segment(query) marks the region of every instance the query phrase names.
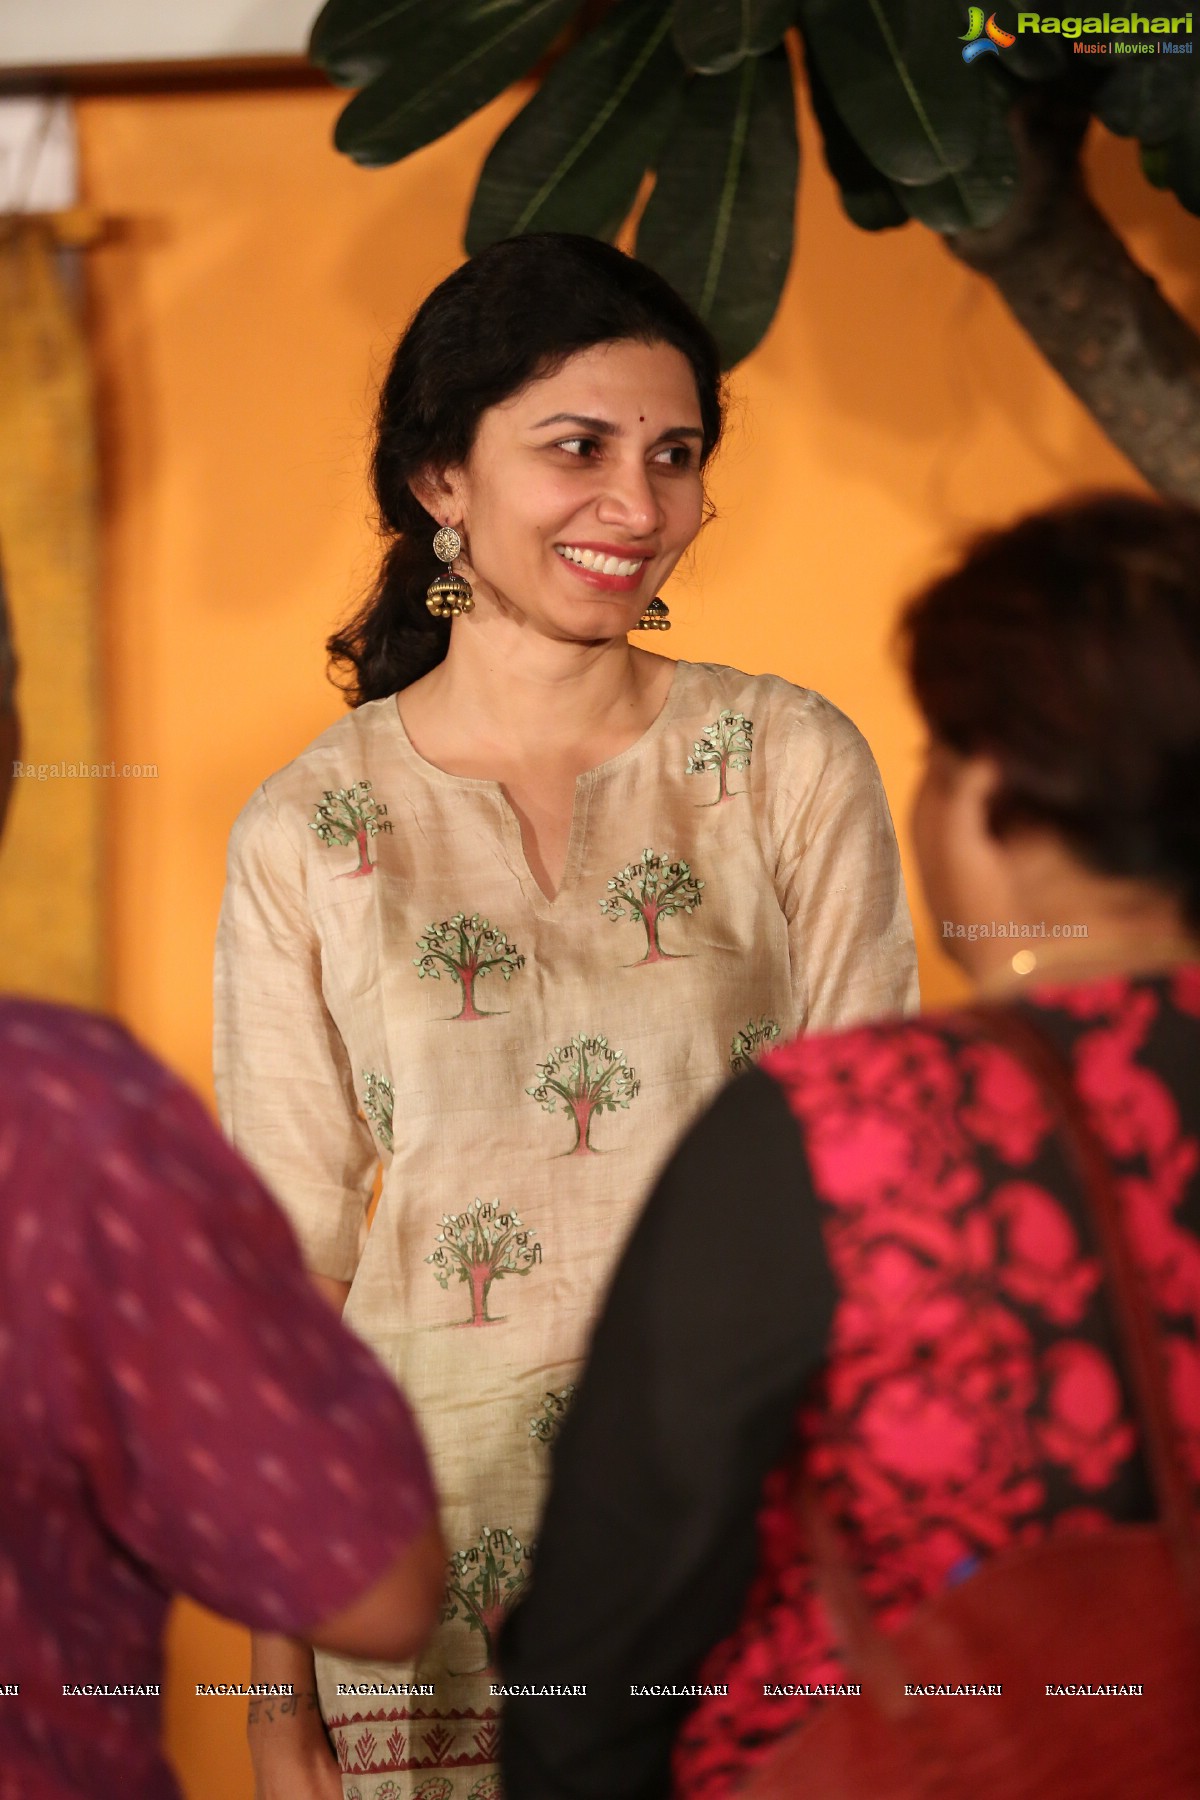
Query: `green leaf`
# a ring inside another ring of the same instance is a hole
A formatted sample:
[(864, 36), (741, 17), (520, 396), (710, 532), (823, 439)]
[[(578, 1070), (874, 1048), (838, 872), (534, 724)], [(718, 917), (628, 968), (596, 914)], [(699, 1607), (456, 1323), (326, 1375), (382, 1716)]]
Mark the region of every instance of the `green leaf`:
[(437, 0), (327, 0), (311, 29), (307, 54), (338, 86), (359, 87), (374, 79), (388, 64), (402, 56), (409, 40), (436, 24), (440, 10)]
[[(1087, 60), (1074, 53), (1071, 39), (1063, 38), (1060, 34), (1016, 31), (1019, 9), (1016, 4), (1003, 4), (996, 9), (997, 24), (1016, 35), (1016, 41), (997, 58), (987, 56), (982, 63), (991, 70), (1001, 66), (1005, 73), (1021, 81), (1042, 82), (1064, 77), (1072, 79), (1079, 77), (1081, 64)], [(1076, 0), (1068, 0), (1066, 5), (1043, 1), (1038, 9), (1041, 17), (1054, 16), (1061, 19), (1065, 14), (1077, 15), (1084, 10)], [(964, 0), (959, 15), (965, 22), (969, 9)], [(990, 1), (984, 12), (991, 10)]]
[(979, 84), (978, 95), (982, 143), (972, 164), (928, 186), (901, 186), (894, 191), (911, 216), (940, 233), (952, 235), (967, 230), (984, 230), (1000, 221), (1016, 196), (1019, 183), (1019, 161), (1007, 118), (1012, 94), (1001, 72), (988, 70)]
[(555, 65), (536, 94), (498, 139), (481, 173), (467, 227), (466, 246), (470, 254), (501, 238), (533, 230), (568, 230), (611, 238), (631, 210), (642, 178), (667, 133), (682, 94), (684, 73), (670, 42), (670, 14), (663, 0), (625, 0)]
[(978, 72), (961, 60), (961, 17), (952, 0), (799, 0), (799, 16), (811, 56), (827, 83), (834, 105), (871, 163), (894, 182), (925, 186), (966, 167), (974, 161), (980, 143)]
[(1181, 129), (1161, 143), (1143, 148), (1142, 163), (1147, 177), (1154, 185), (1171, 189), (1189, 212), (1200, 216), (1200, 82), (1193, 80), (1189, 109)]
[[(335, 128), (335, 146), (361, 164), (375, 167), (398, 161), (471, 116), (526, 71), (543, 55), (555, 37), (576, 11), (581, 0), (444, 0), (426, 26), (401, 31), (387, 65), (344, 109)], [(379, 7), (390, 19), (398, 0)]]
[(1188, 114), (1199, 80), (1193, 72), (1195, 56), (1177, 58), (1161, 54), (1151, 57), (1131, 56), (1120, 60), (1099, 86), (1092, 108), (1108, 129), (1121, 136), (1136, 136), (1143, 143), (1159, 143), (1186, 129)]
[(810, 94), (814, 112), (821, 132), (826, 163), (838, 187), (843, 206), (850, 220), (864, 230), (876, 231), (907, 223), (910, 215), (898, 196), (894, 187), (869, 161), (837, 112), (826, 84), (816, 64), (810, 60), (807, 69)]
[(686, 94), (677, 127), (658, 162), (656, 185), (640, 222), (637, 251), (679, 289), (714, 331), (726, 368), (741, 360), (759, 343), (774, 316), (791, 258), (798, 163), (794, 94), (787, 54), (782, 48), (744, 62), (729, 74), (694, 78)]
[(718, 74), (735, 67), (749, 56), (758, 56), (776, 47), (795, 20), (796, 0), (674, 0), (672, 11), (676, 47), (688, 68), (700, 74)]

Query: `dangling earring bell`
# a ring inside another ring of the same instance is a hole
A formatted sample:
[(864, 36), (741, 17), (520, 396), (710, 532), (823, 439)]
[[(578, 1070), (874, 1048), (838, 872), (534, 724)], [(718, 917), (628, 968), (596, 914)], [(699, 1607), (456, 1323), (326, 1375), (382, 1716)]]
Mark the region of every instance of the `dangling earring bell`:
[(649, 603), (633, 629), (652, 631), (665, 631), (671, 629), (668, 605), (656, 596)]
[[(448, 566), (431, 583), (426, 592), (426, 604), (430, 613), (437, 618), (453, 617), (472, 611), (475, 605), (470, 584)], [(442, 526), (433, 538), (434, 553), (445, 565), (451, 565), (460, 552), (463, 545), (459, 534), (452, 526)]]

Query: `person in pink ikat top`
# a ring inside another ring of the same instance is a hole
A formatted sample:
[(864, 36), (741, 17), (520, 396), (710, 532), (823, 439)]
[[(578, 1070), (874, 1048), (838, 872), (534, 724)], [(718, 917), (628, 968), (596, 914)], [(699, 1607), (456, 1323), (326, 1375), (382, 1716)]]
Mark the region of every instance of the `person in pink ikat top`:
[[(71, 1009), (0, 997), (0, 1800), (173, 1800), (179, 1791), (159, 1747), (163, 1622), (174, 1589), (259, 1630), (286, 1633), (357, 1656), (408, 1656), (422, 1644), (437, 1616), (444, 1559), (429, 1468), (407, 1401), (311, 1286), (282, 1213), (190, 1094), (114, 1022)], [(20, 737), (13, 699), (13, 664), (0, 591), (0, 827)], [(277, 1705), (298, 1715), (316, 1699), (304, 1693)]]

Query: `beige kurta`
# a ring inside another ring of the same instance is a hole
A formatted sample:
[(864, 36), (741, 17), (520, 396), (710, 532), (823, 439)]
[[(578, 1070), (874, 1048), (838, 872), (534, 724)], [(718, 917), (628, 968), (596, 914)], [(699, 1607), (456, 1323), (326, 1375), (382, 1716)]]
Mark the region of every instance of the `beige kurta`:
[[(528, 872), (518, 822), (497, 783), (447, 774), (422, 761), (407, 739), (394, 698), (367, 704), (337, 722), (255, 794), (234, 828), (217, 957), (217, 1085), (224, 1126), (289, 1210), (313, 1270), (353, 1281), (346, 1317), (405, 1386), (427, 1436), (453, 1555), (443, 1624), (416, 1668), (377, 1668), (319, 1658), (322, 1699), (350, 1795), (365, 1800), (488, 1800), (497, 1793), (494, 1636), (501, 1611), (526, 1578), (554, 1429), (569, 1401), (587, 1334), (615, 1257), (662, 1158), (717, 1085), (775, 1038), (915, 1006), (915, 959), (892, 825), (872, 753), (852, 723), (818, 694), (714, 665), (679, 664), (662, 713), (633, 747), (579, 778), (564, 878), (552, 902)], [(380, 1158), (383, 1190), (369, 1235), (364, 1218)]]

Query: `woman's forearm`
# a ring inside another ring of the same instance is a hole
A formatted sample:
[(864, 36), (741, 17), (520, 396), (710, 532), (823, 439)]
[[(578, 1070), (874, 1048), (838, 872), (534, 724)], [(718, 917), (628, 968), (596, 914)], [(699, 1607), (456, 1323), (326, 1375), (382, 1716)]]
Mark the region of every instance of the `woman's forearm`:
[(252, 1747), (256, 1737), (266, 1734), (315, 1732), (323, 1738), (324, 1728), (320, 1715), (313, 1652), (307, 1642), (278, 1635), (254, 1633), (251, 1639), (251, 1685), (258, 1687), (291, 1688), (291, 1694), (262, 1694), (252, 1696), (249, 1703), (248, 1726)]
[(291, 1686), (291, 1695), (259, 1695), (249, 1700), (248, 1739), (255, 1780), (255, 1800), (340, 1800), (342, 1789), (339, 1769), (325, 1732), (319, 1706), (311, 1647), (300, 1641), (274, 1635), (256, 1634), (252, 1638), (251, 1671), (253, 1683), (269, 1686)]

